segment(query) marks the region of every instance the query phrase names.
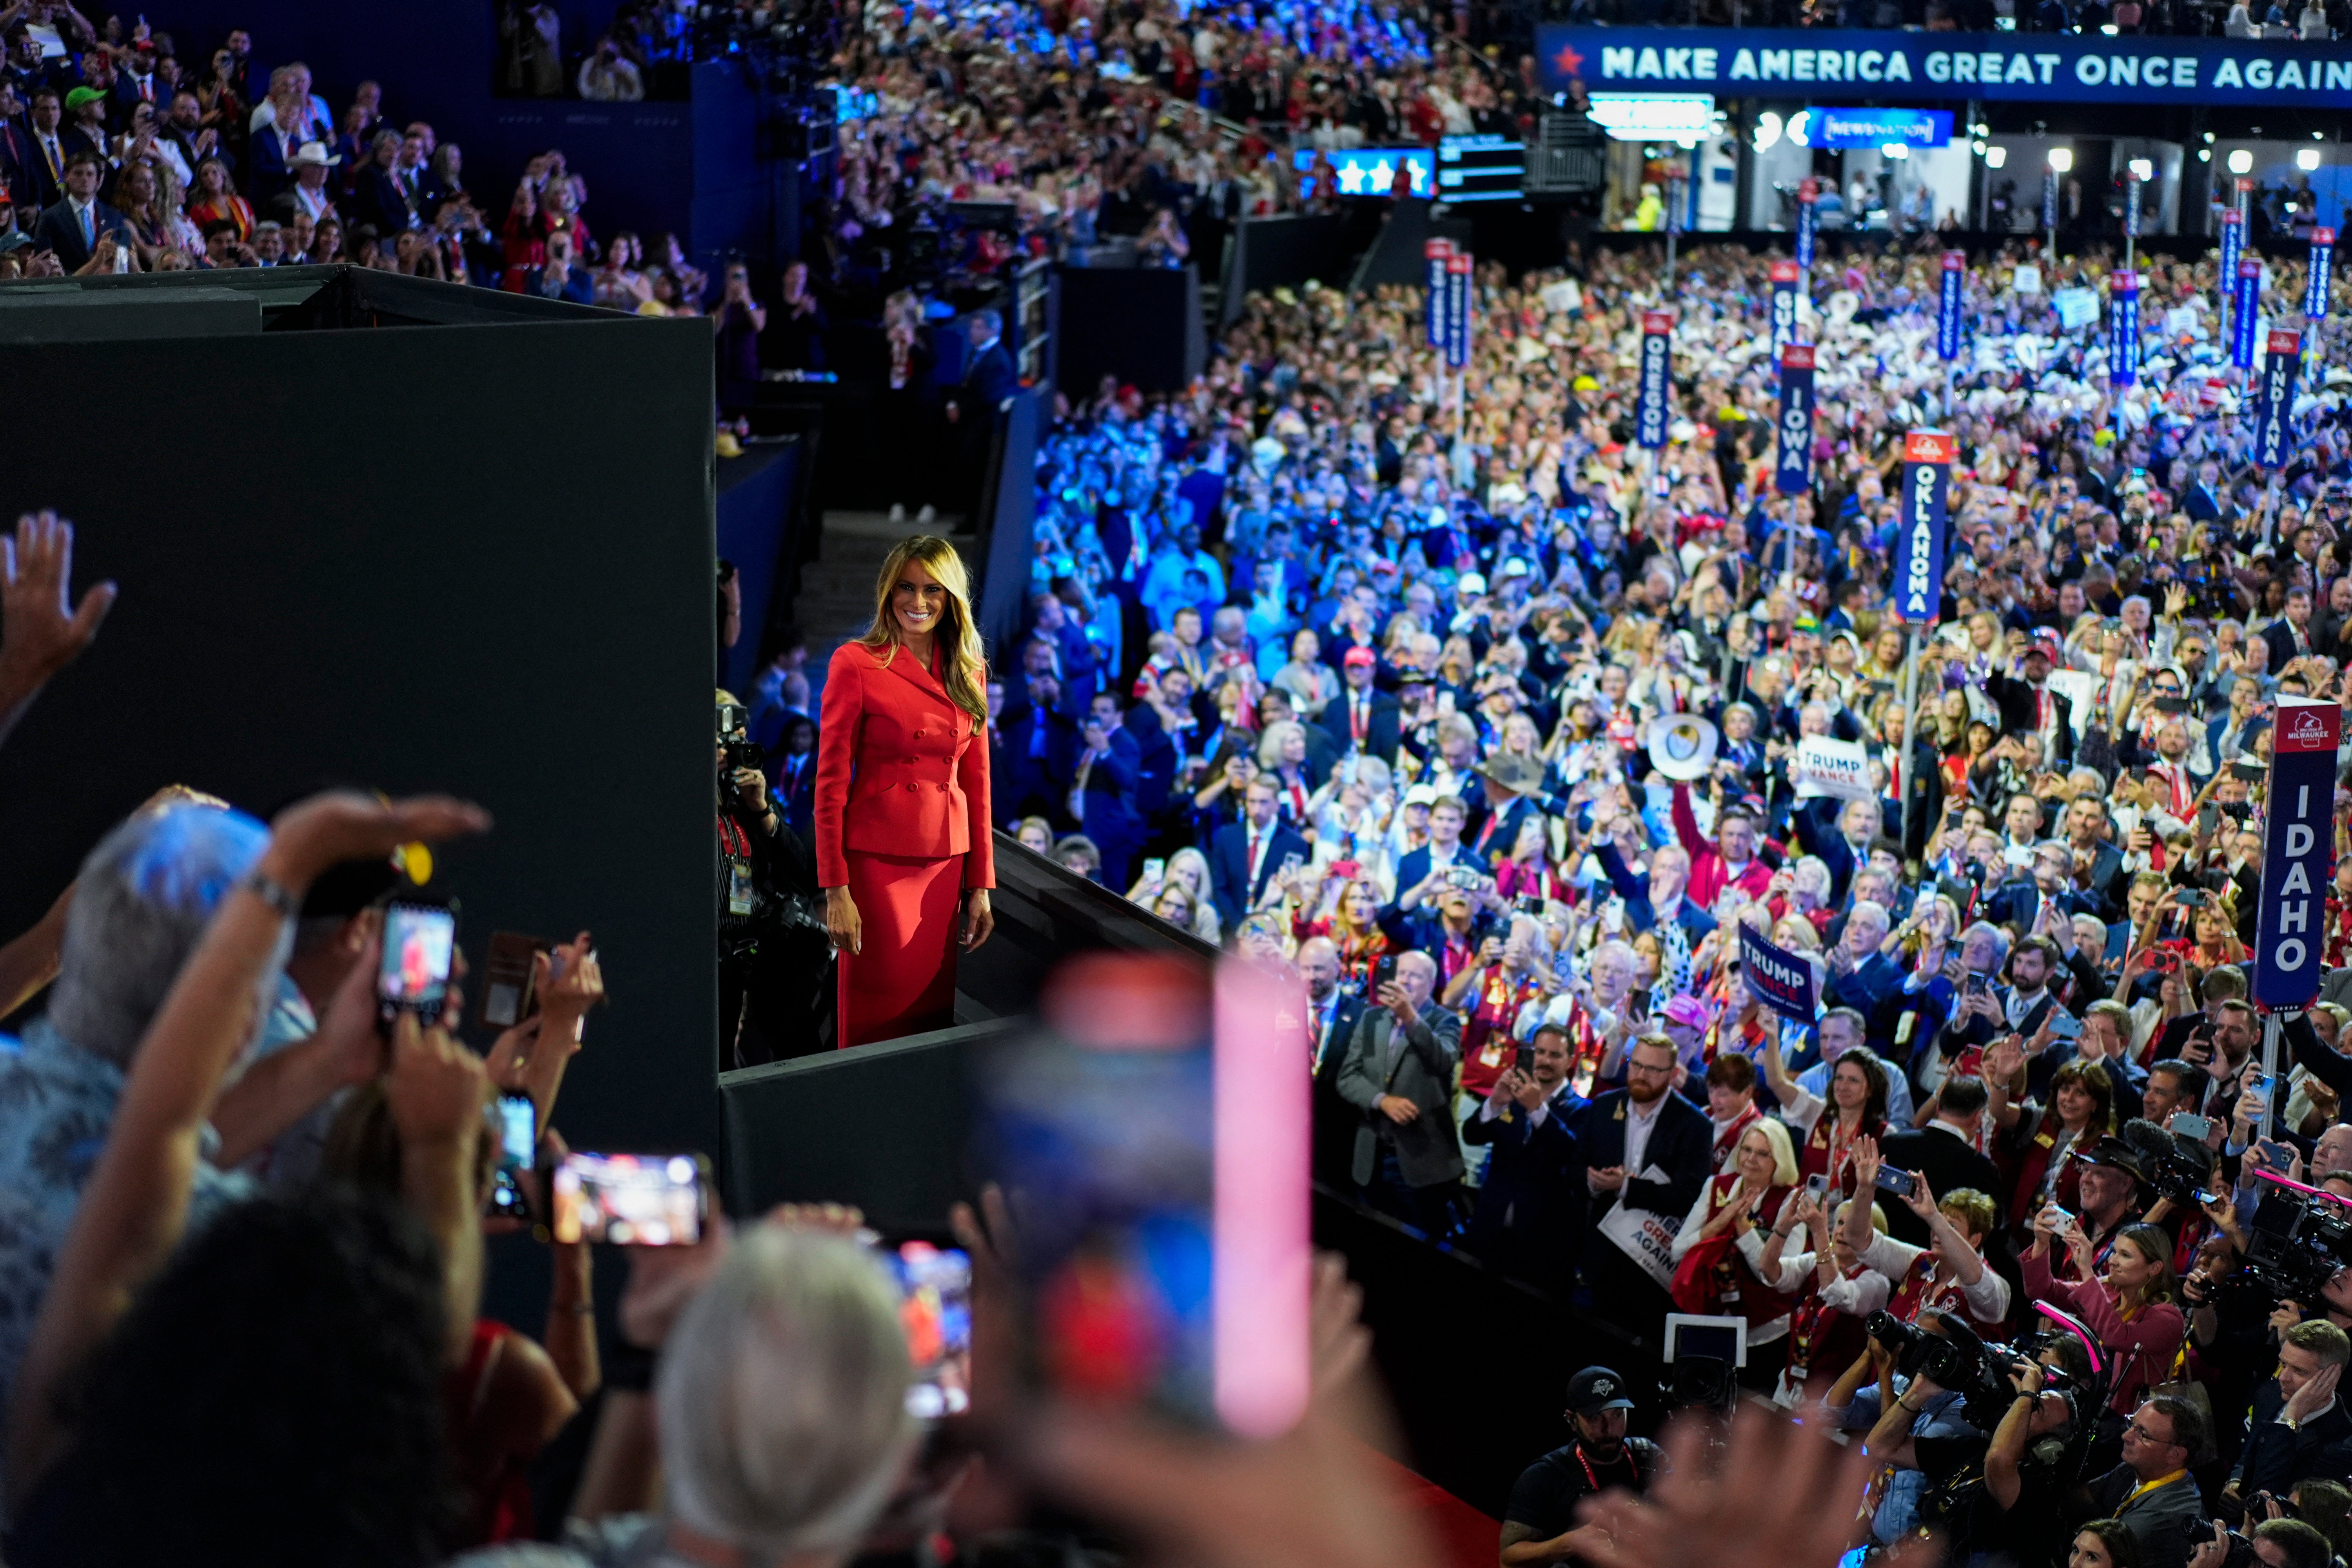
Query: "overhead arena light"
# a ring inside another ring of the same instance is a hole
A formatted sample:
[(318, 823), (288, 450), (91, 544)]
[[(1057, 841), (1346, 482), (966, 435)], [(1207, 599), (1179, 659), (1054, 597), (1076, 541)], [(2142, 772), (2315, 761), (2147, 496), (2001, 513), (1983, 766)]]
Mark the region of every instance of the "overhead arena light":
[(1588, 115), (1613, 139), (1631, 141), (1690, 138), (1694, 140), (1707, 133), (1715, 123), (1716, 101), (1711, 94), (1593, 93), (1588, 97)]

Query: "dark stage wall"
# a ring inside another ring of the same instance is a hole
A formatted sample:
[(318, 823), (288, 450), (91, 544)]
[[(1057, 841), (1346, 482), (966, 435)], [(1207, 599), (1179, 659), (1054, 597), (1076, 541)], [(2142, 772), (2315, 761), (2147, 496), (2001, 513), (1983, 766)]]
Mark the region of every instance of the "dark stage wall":
[[(322, 779), (468, 795), (497, 814), (496, 832), (442, 856), (449, 888), (462, 898), (461, 942), (478, 965), (490, 931), (595, 932), (612, 994), (569, 1078), (556, 1120), (572, 1144), (718, 1148), (713, 943), (711, 345), (706, 322), (644, 320), (514, 300), (510, 322), (265, 332), (241, 337), (0, 347), (0, 376), (25, 407), (0, 481), (0, 516), (51, 506), (79, 524), (77, 585), (115, 577), (122, 593), (95, 647), (55, 682), (0, 752), (0, 932), (34, 921), (107, 827), (159, 786), (180, 781), (258, 811)], [(423, 310), (474, 292), (377, 276), (369, 284)]]

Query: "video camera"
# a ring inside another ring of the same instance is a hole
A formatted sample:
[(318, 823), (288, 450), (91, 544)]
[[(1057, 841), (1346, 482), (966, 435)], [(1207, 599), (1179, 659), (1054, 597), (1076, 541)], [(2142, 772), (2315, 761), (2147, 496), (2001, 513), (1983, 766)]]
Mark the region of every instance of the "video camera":
[(2271, 1302), (2294, 1300), (2316, 1313), (2323, 1292), (2337, 1272), (2352, 1263), (2352, 1211), (2334, 1196), (2264, 1170), (2256, 1173), (2277, 1189), (2258, 1209), (2249, 1227), (2245, 1263), (2225, 1285), (2263, 1293)]
[(1985, 1433), (1991, 1433), (2018, 1396), (2011, 1379), (2017, 1363), (2035, 1361), (2054, 1337), (2070, 1333), (2091, 1352), (2092, 1377), (2082, 1383), (2059, 1367), (2044, 1365), (2042, 1388), (2064, 1396), (2074, 1413), (2076, 1432), (2084, 1434), (2105, 1392), (2105, 1360), (2096, 1353), (2096, 1340), (2077, 1320), (2038, 1302), (2035, 1309), (2053, 1321), (2053, 1326), (2037, 1334), (2023, 1335), (2014, 1346), (1985, 1342), (1958, 1313), (1940, 1309), (1933, 1314), (1944, 1330), (1940, 1335), (1880, 1310), (1865, 1321), (1865, 1333), (1895, 1356), (1898, 1370), (1909, 1376), (1923, 1376), (1961, 1397), (1965, 1420)]
[(2146, 1119), (2134, 1119), (2124, 1125), (2120, 1136), (2132, 1151), (2138, 1174), (2147, 1186), (2182, 1210), (2193, 1209), (2214, 1198), (2211, 1190), (2216, 1163), (2213, 1153), (2203, 1142), (2169, 1131)]

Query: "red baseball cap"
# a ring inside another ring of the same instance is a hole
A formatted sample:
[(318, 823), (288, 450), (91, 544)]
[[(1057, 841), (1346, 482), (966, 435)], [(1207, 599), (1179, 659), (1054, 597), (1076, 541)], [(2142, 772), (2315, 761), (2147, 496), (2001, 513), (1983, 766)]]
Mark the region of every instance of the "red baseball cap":
[(1377, 664), (1377, 654), (1368, 647), (1358, 646), (1349, 648), (1343, 657), (1343, 664), (1349, 666), (1372, 666)]

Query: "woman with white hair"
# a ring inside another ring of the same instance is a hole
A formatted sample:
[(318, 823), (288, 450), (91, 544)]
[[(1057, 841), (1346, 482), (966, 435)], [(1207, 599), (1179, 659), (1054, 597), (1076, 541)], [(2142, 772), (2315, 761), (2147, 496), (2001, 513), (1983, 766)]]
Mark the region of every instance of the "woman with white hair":
[(1768, 1390), (1776, 1384), (1785, 1361), (1789, 1315), (1796, 1298), (1778, 1289), (1758, 1272), (1767, 1235), (1778, 1233), (1783, 1206), (1799, 1192), (1799, 1165), (1788, 1129), (1768, 1116), (1750, 1123), (1735, 1147), (1729, 1170), (1712, 1177), (1695, 1201), (1673, 1243), (1675, 1303), (1678, 1310), (1704, 1315), (1734, 1314), (1747, 1319), (1748, 1364), (1740, 1375), (1744, 1385)]
[(1278, 805), (1284, 820), (1295, 829), (1304, 829), (1313, 826), (1312, 800), (1313, 787), (1308, 759), (1308, 738), (1304, 725), (1295, 720), (1282, 720), (1267, 725), (1258, 742), (1255, 759), (1262, 772), (1271, 776), (1277, 789)]
[(906, 1479), (921, 1427), (907, 1408), (912, 1368), (896, 1289), (873, 1254), (842, 1233), (858, 1223), (855, 1211), (792, 1209), (733, 1237), (719, 1229), (695, 1249), (636, 1250), (620, 1315), (628, 1340), (659, 1354), (646, 1390), (645, 1351), (608, 1370), (606, 1398), (582, 1493), (567, 1525), (565, 1547), (491, 1548), (457, 1560), (467, 1568), (620, 1568), (620, 1564), (752, 1563), (831, 1568), (852, 1558)]

